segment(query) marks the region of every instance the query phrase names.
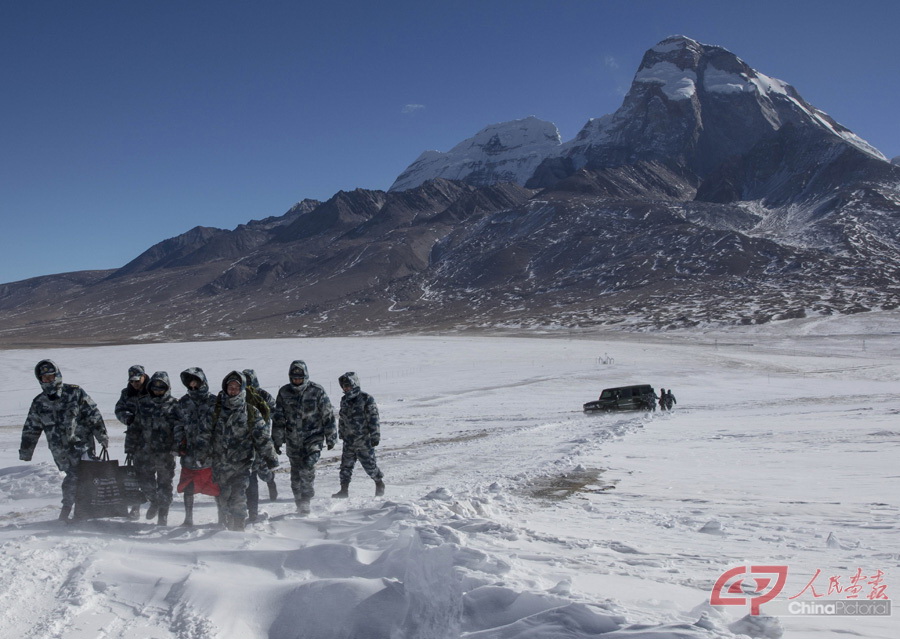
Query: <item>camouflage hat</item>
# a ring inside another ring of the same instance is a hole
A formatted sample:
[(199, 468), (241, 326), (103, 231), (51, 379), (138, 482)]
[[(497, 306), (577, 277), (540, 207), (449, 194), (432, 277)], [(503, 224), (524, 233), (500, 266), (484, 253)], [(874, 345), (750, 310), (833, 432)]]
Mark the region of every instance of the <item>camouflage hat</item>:
[(138, 365), (133, 365), (128, 370), (128, 376), (129, 381), (140, 381), (144, 379), (145, 374), (145, 370), (142, 366)]
[(252, 386), (258, 388), (260, 387), (259, 381), (254, 369), (244, 369), (242, 372), (244, 376), (247, 386)]
[(246, 379), (242, 373), (237, 371), (233, 371), (224, 377), (222, 384), (222, 389), (223, 391), (227, 390), (227, 386), (230, 382), (234, 381), (238, 383), (243, 391), (246, 385)]
[(344, 374), (339, 377), (339, 384), (342, 388), (347, 386), (352, 387), (356, 385), (356, 373), (351, 371)]
[[(205, 382), (198, 376), (189, 370), (182, 371), (180, 375), (180, 379), (185, 387), (190, 387), (191, 382), (197, 382), (199, 386)], [(194, 370), (200, 370), (199, 368)]]
[(57, 368), (53, 363), (48, 361), (44, 361), (39, 364), (37, 372), (39, 376), (47, 375), (52, 374), (57, 374)]

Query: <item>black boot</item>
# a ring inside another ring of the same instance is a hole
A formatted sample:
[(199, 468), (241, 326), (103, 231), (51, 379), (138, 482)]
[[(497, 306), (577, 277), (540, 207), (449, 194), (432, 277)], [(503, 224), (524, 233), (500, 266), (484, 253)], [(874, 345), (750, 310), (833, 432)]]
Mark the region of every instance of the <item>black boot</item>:
[(310, 514), (310, 500), (302, 498), (296, 502), (297, 512), (299, 515), (304, 516)]
[(72, 510), (72, 505), (63, 505), (59, 514), (58, 519), (61, 521), (68, 522), (70, 514)]
[(218, 524), (227, 526), (227, 515), (223, 504), (221, 499), (218, 495), (215, 499), (217, 508)]
[(252, 523), (257, 521), (258, 517), (259, 494), (258, 489), (258, 480), (255, 473), (252, 473), (250, 481), (246, 493), (246, 498), (248, 513), (248, 521)]
[(385, 486), (384, 481), (380, 479), (375, 481), (375, 496), (378, 497), (383, 496), (385, 491)]
[(278, 495), (277, 486), (274, 478), (267, 482), (269, 493), (269, 497), (270, 501), (276, 501)]
[(158, 514), (157, 525), (162, 526), (167, 526), (167, 519), (169, 508), (168, 506), (162, 506), (158, 508)]
[(141, 504), (136, 504), (131, 506), (128, 512), (128, 519), (136, 520), (140, 518), (140, 512)]
[(147, 520), (153, 520), (157, 515), (159, 508), (155, 503), (151, 503), (145, 515)]
[(184, 495), (185, 517), (184, 521), (180, 526), (186, 527), (190, 527), (194, 525), (193, 519), (193, 515), (194, 495), (186, 493)]
[(342, 482), (340, 491), (336, 493), (332, 494), (332, 498), (349, 498), (349, 482)]

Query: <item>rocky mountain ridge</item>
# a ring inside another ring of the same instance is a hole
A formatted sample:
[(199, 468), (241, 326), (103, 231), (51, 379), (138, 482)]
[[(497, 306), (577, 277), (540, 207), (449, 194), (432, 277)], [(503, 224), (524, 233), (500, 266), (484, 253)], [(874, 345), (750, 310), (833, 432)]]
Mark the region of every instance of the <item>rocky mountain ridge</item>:
[(284, 214), (226, 230), (200, 227), (158, 244), (116, 271), (72, 273), (0, 285), (1, 336), (6, 344), (71, 343), (134, 340), (182, 340), (511, 327), (655, 330), (718, 324), (752, 324), (803, 316), (896, 308), (900, 298), (900, 168), (826, 114), (805, 102), (790, 85), (760, 74), (726, 50), (676, 36), (648, 50), (619, 111), (591, 121), (574, 140), (561, 144), (554, 126), (531, 117), (512, 127), (489, 127), (445, 154), (424, 153), (387, 191), (357, 189), (338, 193), (324, 202), (303, 201)]

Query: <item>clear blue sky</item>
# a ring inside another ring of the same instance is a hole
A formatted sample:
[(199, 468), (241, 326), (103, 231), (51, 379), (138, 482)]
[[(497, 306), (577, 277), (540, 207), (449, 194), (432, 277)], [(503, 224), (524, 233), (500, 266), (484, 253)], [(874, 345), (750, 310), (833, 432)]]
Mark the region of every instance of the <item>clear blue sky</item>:
[(487, 125), (533, 115), (557, 124), (564, 140), (572, 139), (588, 119), (613, 112), (621, 103), (644, 52), (666, 36), (680, 34), (729, 49), (759, 71), (791, 83), (808, 100), (891, 157), (900, 155), (900, 60), (896, 46), (900, 13), (899, 2), (752, 1), (450, 0), (391, 1), (211, 0), (6, 0), (0, 4), (0, 283), (51, 273), (119, 267), (155, 243), (199, 225), (232, 228), (251, 219), (281, 214), (302, 198), (327, 199), (339, 190), (384, 189), (426, 148), (445, 151)]

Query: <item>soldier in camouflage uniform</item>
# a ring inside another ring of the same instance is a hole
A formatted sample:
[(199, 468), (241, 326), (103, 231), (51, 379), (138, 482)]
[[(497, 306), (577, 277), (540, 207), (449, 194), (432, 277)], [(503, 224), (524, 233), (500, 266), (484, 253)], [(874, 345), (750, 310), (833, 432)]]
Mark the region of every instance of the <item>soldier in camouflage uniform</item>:
[(133, 423), (136, 411), (137, 403), (141, 397), (145, 397), (148, 393), (147, 385), (150, 378), (146, 375), (144, 367), (139, 365), (133, 365), (128, 370), (128, 385), (121, 392), (115, 407), (115, 414), (118, 420), (127, 426)]
[[(146, 373), (144, 367), (140, 365), (134, 365), (128, 368), (128, 384), (122, 390), (115, 407), (115, 414), (118, 420), (126, 426), (126, 431), (133, 424), (138, 402), (141, 398), (147, 396), (149, 377)], [(134, 504), (129, 511), (129, 516), (133, 519), (139, 519), (141, 504)]]
[(224, 378), (221, 391), (218, 396), (213, 420), (211, 445), (213, 476), (221, 491), (221, 498), (225, 511), (226, 527), (231, 530), (244, 530), (247, 516), (246, 494), (251, 469), (255, 455), (262, 459), (269, 469), (278, 467), (278, 460), (272, 443), (270, 430), (258, 410), (247, 403), (246, 382), (242, 373), (233, 371)]
[(376, 489), (375, 496), (383, 496), (385, 489), (382, 471), (378, 468), (374, 449), (380, 442), (379, 414), (374, 398), (360, 389), (358, 377), (355, 372), (347, 372), (338, 379), (344, 394), (341, 400), (339, 416), (339, 436), (343, 443), (340, 471), (341, 490), (331, 496), (335, 498), (347, 498), (354, 465), (358, 459), (365, 471), (375, 482)]
[[(258, 519), (259, 490), (259, 479), (263, 480), (267, 484), (270, 500), (274, 502), (277, 498), (277, 487), (274, 474), (261, 459), (255, 457), (251, 472), (247, 493), (248, 515), (248, 521), (252, 523)], [(243, 373), (248, 388), (252, 388), (260, 400), (264, 401), (268, 409), (269, 425), (271, 430), (271, 417), (274, 413), (275, 407), (275, 400), (269, 392), (261, 388), (256, 374), (253, 369), (245, 369)]]
[(209, 392), (207, 379), (203, 370), (198, 367), (192, 367), (183, 371), (180, 376), (182, 382), (187, 389), (187, 393), (178, 400), (182, 419), (175, 427), (175, 440), (180, 458), (181, 472), (177, 489), (184, 494), (185, 518), (182, 526), (193, 526), (193, 516), (194, 494), (199, 493), (214, 496), (219, 506), (219, 523), (224, 523), (224, 515), (219, 502), (220, 488), (213, 482), (210, 461), (210, 449), (211, 423), (217, 396)]
[(79, 462), (83, 455), (94, 449), (94, 437), (105, 449), (108, 445), (108, 435), (101, 415), (96, 405), (84, 390), (75, 385), (63, 384), (61, 370), (50, 360), (42, 360), (35, 366), (35, 374), (43, 391), (33, 400), (23, 428), (19, 459), (23, 461), (30, 461), (42, 431), (46, 436), (55, 464), (65, 475), (62, 485), (62, 506), (59, 519), (67, 522), (75, 500)]
[(273, 440), (278, 451), (284, 446), (291, 464), (291, 485), (298, 513), (305, 515), (310, 512), (310, 501), (314, 494), (315, 465), (320, 456), (323, 443), (330, 450), (335, 446), (337, 436), (334, 412), (330, 401), (323, 387), (310, 381), (306, 363), (298, 359), (289, 366), (289, 383), (281, 387), (278, 392), (273, 421)]
[(134, 421), (126, 433), (125, 454), (133, 459), (144, 496), (150, 503), (146, 516), (147, 520), (158, 517), (158, 525), (165, 526), (172, 497), (176, 447), (175, 428), (183, 419), (178, 401), (172, 396), (168, 374), (162, 370), (153, 374), (148, 385), (149, 394), (139, 400)]

